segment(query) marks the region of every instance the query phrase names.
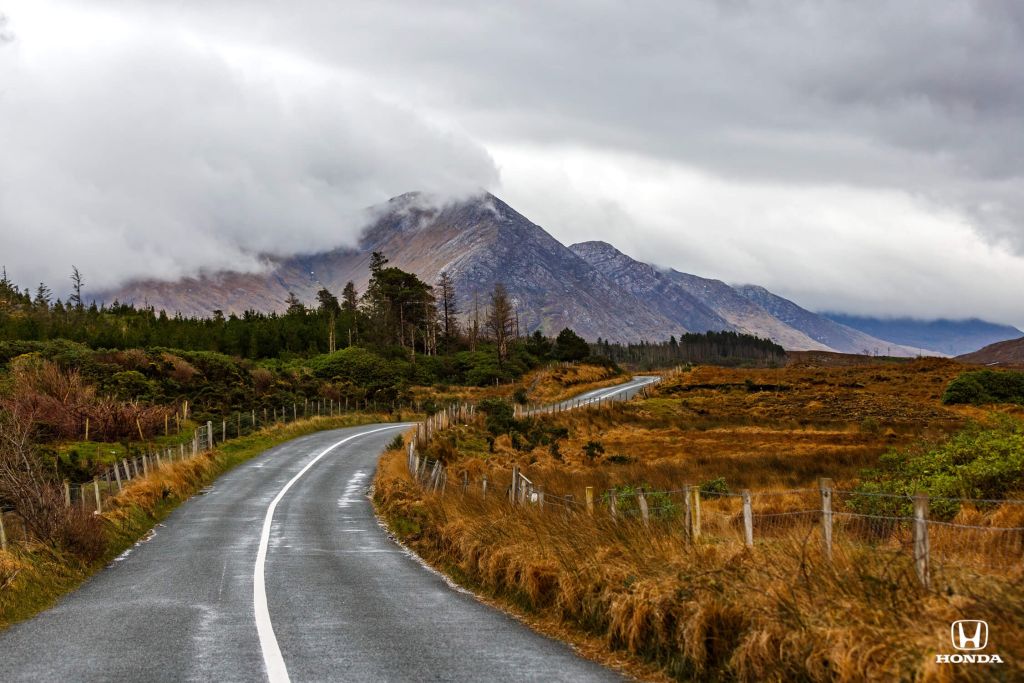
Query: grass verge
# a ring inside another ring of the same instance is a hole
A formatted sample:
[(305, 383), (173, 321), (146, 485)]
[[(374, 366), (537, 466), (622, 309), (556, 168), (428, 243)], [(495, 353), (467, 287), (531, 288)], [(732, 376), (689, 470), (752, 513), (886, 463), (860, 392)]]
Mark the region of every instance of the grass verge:
[[(604, 657), (633, 663), (626, 669), (643, 679), (776, 681), (949, 680), (1017, 680), (1024, 671), (1024, 604), (1020, 572), (1001, 575), (969, 573), (954, 566), (937, 569), (933, 590), (925, 590), (916, 579), (911, 558), (906, 553), (892, 554), (861, 544), (838, 544), (831, 562), (824, 557), (813, 531), (781, 535), (747, 550), (741, 543), (713, 537), (690, 545), (676, 527), (608, 519), (607, 515), (568, 514), (508, 506), (496, 478), (489, 496), (451, 491), (444, 495), (425, 493), (407, 476), (403, 453), (387, 453), (378, 468), (374, 493), (379, 512), (404, 543), (457, 581), (542, 629), (580, 645), (584, 651), (597, 645)], [(935, 654), (951, 652), (949, 624), (956, 619), (984, 619), (999, 640), (990, 651), (999, 652), (1006, 664), (974, 667), (936, 664)], [(640, 662), (658, 671), (644, 674)]]
[(266, 428), (252, 434), (226, 442), (211, 452), (166, 466), (144, 478), (133, 481), (121, 493), (107, 501), (103, 518), (107, 543), (103, 557), (95, 562), (85, 562), (70, 553), (39, 543), (13, 547), (6, 552), (0, 551), (0, 629), (30, 617), (51, 606), (61, 597), (74, 589), (135, 543), (179, 505), (230, 469), (276, 445), (313, 432), (390, 421), (387, 415), (349, 414), (339, 417), (319, 417)]

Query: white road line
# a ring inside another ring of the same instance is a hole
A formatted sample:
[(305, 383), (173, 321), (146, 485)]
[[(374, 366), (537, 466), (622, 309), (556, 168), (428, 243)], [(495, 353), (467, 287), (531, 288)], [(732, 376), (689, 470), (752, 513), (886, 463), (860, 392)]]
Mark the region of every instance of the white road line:
[(413, 426), (409, 423), (400, 423), (355, 434), (339, 441), (325, 449), (316, 456), (285, 485), (273, 500), (267, 510), (262, 529), (254, 571), (254, 607), (256, 624), (268, 680), (272, 683), (289, 683), (290, 679), (274, 632), (269, 613), (265, 584), (265, 564), (273, 515), (278, 504), (294, 483), (322, 458), (337, 447), (357, 438), (379, 432), (400, 428), (406, 429)]

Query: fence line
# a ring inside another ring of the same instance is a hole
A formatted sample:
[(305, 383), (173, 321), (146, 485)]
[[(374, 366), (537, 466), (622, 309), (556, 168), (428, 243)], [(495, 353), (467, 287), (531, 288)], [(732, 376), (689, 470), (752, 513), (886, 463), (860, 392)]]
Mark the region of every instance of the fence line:
[[(87, 482), (72, 482), (66, 479), (61, 484), (65, 507), (77, 507), (84, 513), (103, 513), (105, 501), (121, 492), (128, 483), (172, 464), (210, 452), (215, 445), (253, 433), (261, 428), (316, 417), (334, 417), (362, 409), (377, 408), (376, 402), (365, 400), (351, 402), (316, 396), (277, 406), (256, 408), (209, 420), (195, 427), (190, 440), (158, 448), (150, 446), (144, 453), (131, 457), (123, 457)], [(13, 509), (0, 509), (0, 549), (6, 549), (13, 543), (29, 541), (30, 534), (24, 518)], [(168, 432), (176, 425), (180, 429), (191, 410), (186, 401), (182, 413), (175, 415), (173, 425), (169, 420), (164, 424)], [(390, 408), (412, 407), (411, 404), (392, 402)]]
[[(613, 523), (637, 523), (669, 533), (680, 533), (693, 544), (703, 540), (734, 540), (751, 549), (757, 544), (773, 543), (797, 531), (810, 538), (817, 533), (823, 557), (830, 562), (839, 548), (864, 549), (910, 559), (919, 582), (928, 589), (933, 585), (937, 560), (956, 561), (958, 567), (1005, 572), (1024, 572), (1024, 527), (960, 523), (937, 518), (931, 508), (945, 505), (943, 514), (950, 514), (950, 504), (978, 506), (1021, 506), (1020, 519), (1024, 519), (1024, 499), (930, 497), (923, 493), (908, 495), (835, 489), (831, 479), (821, 479), (817, 488), (800, 488), (781, 491), (754, 491), (728, 492), (705, 490), (693, 484), (666, 490), (608, 490), (595, 498), (594, 487), (586, 486), (582, 503), (572, 494), (550, 492), (541, 484), (530, 479), (517, 464), (512, 466), (511, 481), (504, 497), (512, 507), (531, 506), (539, 510), (558, 510), (561, 514), (603, 515)], [(457, 417), (447, 412), (417, 427), (417, 439), (408, 446), (408, 471), (427, 491), (446, 493), (447, 472), (443, 463), (420, 457), (419, 450), (427, 445), (431, 437), (455, 423), (468, 421), (474, 413), (457, 408)], [(574, 399), (550, 406), (519, 408), (517, 416), (548, 414), (606, 405), (601, 399)], [(486, 497), (493, 482), (485, 475), (475, 482), (463, 471), (460, 488), (463, 495), (472, 491)], [(886, 500), (881, 511), (870, 511), (872, 506)]]

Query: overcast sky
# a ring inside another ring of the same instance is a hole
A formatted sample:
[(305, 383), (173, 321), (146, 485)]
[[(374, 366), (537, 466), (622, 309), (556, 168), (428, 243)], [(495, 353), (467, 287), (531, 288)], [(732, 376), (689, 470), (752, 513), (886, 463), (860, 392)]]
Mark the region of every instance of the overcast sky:
[(565, 243), (602, 238), (640, 260), (737, 283), (759, 283), (810, 308), (881, 315), (974, 316), (1024, 326), (1024, 4), (998, 1), (800, 2), (612, 2), (573, 0), (504, 3), (395, 1), (89, 0), (0, 0), (0, 237), (0, 260), (18, 282), (64, 288), (73, 262), (94, 289), (139, 276), (174, 277), (203, 269), (260, 267), (259, 254), (308, 252), (352, 243), (360, 226), (360, 209), (411, 189), (460, 194), (488, 188)]

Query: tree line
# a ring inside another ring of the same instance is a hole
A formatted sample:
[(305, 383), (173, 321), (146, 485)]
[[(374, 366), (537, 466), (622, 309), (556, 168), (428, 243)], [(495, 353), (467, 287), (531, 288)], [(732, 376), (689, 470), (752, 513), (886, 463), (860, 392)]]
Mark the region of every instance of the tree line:
[(293, 292), (288, 295), (283, 313), (250, 310), (237, 314), (214, 310), (209, 317), (185, 316), (119, 302), (87, 304), (83, 294), (84, 278), (77, 268), (73, 268), (71, 295), (64, 302), (43, 282), (34, 291), (19, 288), (8, 278), (5, 270), (0, 278), (0, 339), (27, 341), (73, 340), (94, 348), (122, 349), (158, 346), (194, 350), (213, 351), (249, 359), (275, 358), (287, 355), (312, 356), (355, 346), (378, 349), (394, 349), (401, 354), (447, 355), (463, 350), (475, 351), (481, 343), (491, 343), (500, 361), (506, 360), (518, 329), (516, 307), (502, 284), (495, 285), (485, 310), (463, 316), (458, 304), (453, 276), (443, 272), (434, 286), (414, 274), (389, 265), (383, 253), (372, 254), (369, 283), (365, 292), (358, 292), (353, 282), (347, 283), (339, 296), (323, 287), (317, 292), (315, 305), (307, 306)]
[(784, 348), (770, 340), (731, 331), (710, 331), (703, 333), (684, 333), (677, 339), (674, 335), (666, 342), (655, 343), (643, 342), (627, 344), (614, 343), (599, 338), (591, 347), (592, 353), (606, 357), (615, 362), (647, 368), (665, 367), (673, 364), (688, 363), (727, 365), (755, 364), (760, 365), (779, 365), (785, 362), (786, 356)]

